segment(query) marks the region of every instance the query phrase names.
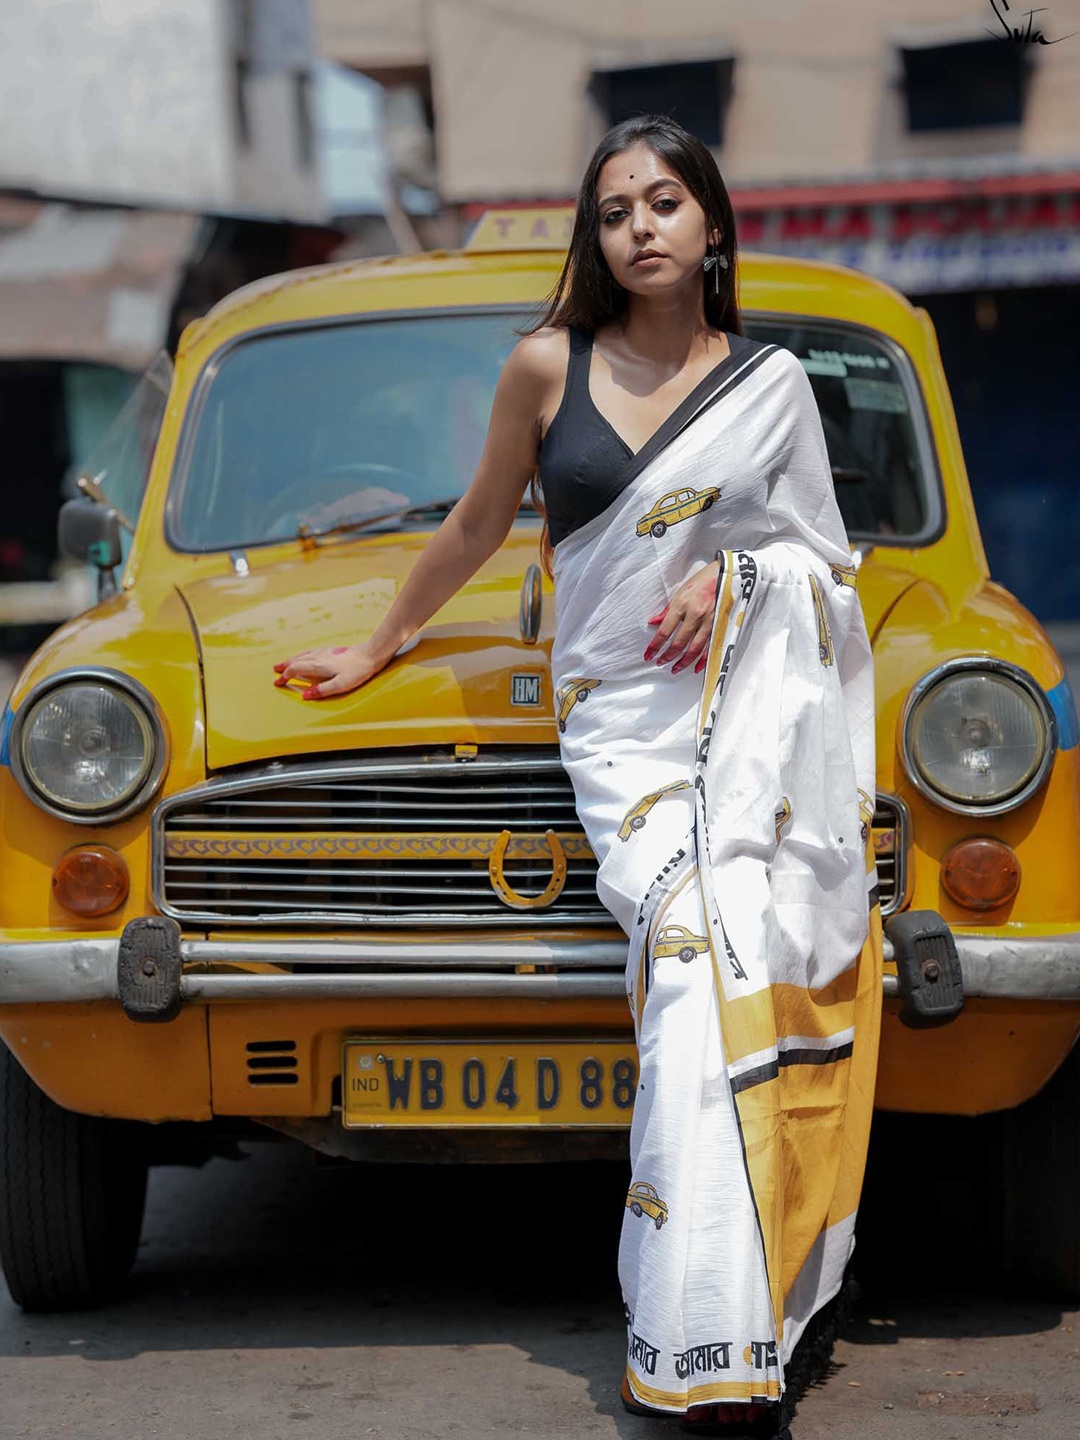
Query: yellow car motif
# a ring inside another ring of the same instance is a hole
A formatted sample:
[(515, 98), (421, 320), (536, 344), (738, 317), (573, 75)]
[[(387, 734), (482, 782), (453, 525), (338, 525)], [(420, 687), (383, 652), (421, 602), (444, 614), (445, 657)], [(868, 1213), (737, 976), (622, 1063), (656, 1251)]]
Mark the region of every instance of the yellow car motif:
[(669, 784), (645, 796), (628, 811), (618, 833), (620, 840), (628, 841), (633, 831), (640, 830), (646, 822), (646, 816), (651, 809), (664, 795), (690, 788), (689, 782), (685, 780)]
[(709, 509), (721, 493), (718, 487), (709, 487), (700, 491), (688, 487), (664, 495), (637, 523), (636, 532), (639, 537), (650, 533), (659, 539), (671, 525)]
[(709, 947), (708, 937), (694, 935), (682, 926), (670, 925), (663, 928), (659, 933), (653, 951), (653, 959), (677, 955), (684, 963), (692, 960), (696, 954), (705, 952)]
[(854, 565), (846, 566), (830, 562), (830, 571), (835, 585), (846, 585), (852, 588), (857, 588), (857, 571)]
[(809, 580), (817, 622), (819, 654), (822, 666), (827, 667), (833, 664), (834, 653), (824, 600), (816, 578), (810, 573)]
[(556, 697), (558, 705), (558, 729), (565, 733), (567, 717), (576, 702), (585, 700), (590, 692), (602, 683), (599, 679), (577, 678), (568, 682), (559, 688)]
[(629, 1189), (625, 1205), (637, 1218), (647, 1214), (654, 1221), (656, 1229), (660, 1229), (669, 1217), (668, 1206), (660, 1197), (655, 1187), (645, 1182), (635, 1182)]
[(776, 843), (779, 844), (781, 830), (790, 818), (792, 814), (792, 808), (788, 797), (783, 796), (781, 806), (775, 813), (775, 829)]

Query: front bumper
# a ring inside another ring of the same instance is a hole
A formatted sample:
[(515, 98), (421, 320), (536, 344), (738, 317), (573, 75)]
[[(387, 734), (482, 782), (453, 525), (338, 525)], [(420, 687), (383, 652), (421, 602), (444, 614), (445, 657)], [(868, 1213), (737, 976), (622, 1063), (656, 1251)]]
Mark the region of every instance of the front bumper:
[[(625, 942), (619, 939), (501, 939), (393, 941), (179, 940), (180, 1004), (234, 1001), (369, 999), (607, 999), (625, 994)], [(952, 931), (962, 972), (964, 996), (1011, 1000), (1080, 1001), (1080, 932), (1003, 937)], [(119, 938), (0, 941), (0, 1005), (120, 1001)], [(321, 973), (241, 971), (235, 967), (247, 965), (318, 966)], [(886, 997), (898, 996), (897, 976), (885, 973), (882, 990)], [(893, 961), (893, 946), (886, 936), (885, 960)]]

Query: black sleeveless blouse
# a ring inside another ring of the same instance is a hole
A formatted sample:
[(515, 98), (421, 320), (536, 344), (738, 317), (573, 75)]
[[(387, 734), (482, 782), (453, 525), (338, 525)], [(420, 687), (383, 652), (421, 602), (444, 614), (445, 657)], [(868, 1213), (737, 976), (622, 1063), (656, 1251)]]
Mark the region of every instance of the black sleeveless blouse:
[(726, 331), (731, 353), (717, 364), (684, 399), (637, 452), (633, 451), (593, 403), (588, 386), (593, 342), (592, 333), (570, 325), (568, 365), (563, 395), (558, 409), (542, 439), (538, 454), (538, 472), (553, 546), (605, 510), (659, 452), (678, 434), (708, 390), (731, 369), (746, 350), (760, 348), (760, 343)]

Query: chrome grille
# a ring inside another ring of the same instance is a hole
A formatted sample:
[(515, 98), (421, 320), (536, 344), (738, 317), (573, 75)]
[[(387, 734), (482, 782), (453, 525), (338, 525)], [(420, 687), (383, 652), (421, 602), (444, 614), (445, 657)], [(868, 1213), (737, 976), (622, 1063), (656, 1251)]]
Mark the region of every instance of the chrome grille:
[(878, 792), (876, 799), (876, 807), (872, 822), (872, 830), (882, 918), (886, 917), (903, 907), (907, 900), (906, 889), (908, 826), (906, 808), (897, 797)]
[[(596, 864), (578, 821), (572, 787), (556, 751), (494, 755), (468, 760), (446, 755), (288, 766), (278, 763), (243, 778), (218, 779), (160, 803), (154, 816), (154, 892), (158, 908), (183, 922), (243, 926), (340, 925), (511, 925), (528, 928), (558, 924), (614, 924), (595, 892)], [(886, 916), (905, 904), (906, 811), (899, 799), (879, 793), (872, 823), (882, 914)], [(567, 854), (566, 883), (554, 903), (542, 909), (515, 909), (504, 904), (492, 887), (488, 858), (475, 852), (506, 830), (531, 853), (508, 853), (502, 868), (511, 885), (526, 896), (542, 892), (552, 875), (552, 859), (542, 835), (548, 827), (558, 834)], [(443, 854), (425, 856), (423, 847), (442, 844)]]
[[(595, 896), (596, 865), (577, 817), (572, 787), (556, 751), (462, 759), (447, 755), (305, 766), (276, 765), (244, 779), (213, 780), (196, 791), (164, 800), (155, 814), (155, 884), (160, 908), (179, 919), (197, 922), (256, 925), (388, 923), (493, 924), (614, 923)], [(564, 889), (548, 908), (522, 910), (508, 906), (494, 892), (486, 852), (503, 830), (513, 837), (502, 869), (511, 886), (524, 896), (541, 893), (552, 876), (552, 859), (543, 833), (549, 828), (557, 834), (568, 858)]]

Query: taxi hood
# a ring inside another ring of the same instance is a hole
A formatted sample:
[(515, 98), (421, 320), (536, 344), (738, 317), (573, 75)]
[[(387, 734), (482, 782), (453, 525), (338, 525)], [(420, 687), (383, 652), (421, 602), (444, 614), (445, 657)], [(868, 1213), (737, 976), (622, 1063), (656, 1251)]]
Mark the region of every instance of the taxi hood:
[[(302, 700), (303, 685), (276, 688), (273, 664), (307, 649), (358, 643), (376, 630), (428, 540), (430, 532), (341, 543), (262, 560), (256, 551), (248, 551), (249, 574), (208, 577), (179, 583), (199, 642), (205, 692), (207, 764), (209, 770), (297, 755), (388, 747), (466, 743), (551, 744), (553, 727), (549, 664), (554, 598), (545, 593), (539, 642), (529, 645), (521, 637), (519, 613), (524, 572), (537, 560), (537, 529), (511, 535), (497, 553), (381, 673), (353, 693), (320, 701)], [(540, 677), (539, 684), (519, 686), (516, 705), (511, 699), (512, 674)]]
[[(249, 574), (203, 577), (179, 584), (199, 643), (205, 692), (207, 766), (211, 770), (305, 754), (461, 743), (526, 745), (557, 743), (549, 667), (555, 603), (547, 579), (538, 643), (526, 643), (520, 629), (521, 589), (528, 566), (537, 561), (537, 531), (513, 531), (499, 550), (386, 669), (353, 693), (321, 701), (303, 701), (300, 687), (275, 688), (273, 664), (306, 649), (357, 643), (375, 631), (429, 538), (427, 533), (338, 544), (263, 561), (249, 551)], [(916, 579), (910, 572), (882, 564), (871, 554), (859, 572), (859, 592), (872, 638), (889, 610)]]

